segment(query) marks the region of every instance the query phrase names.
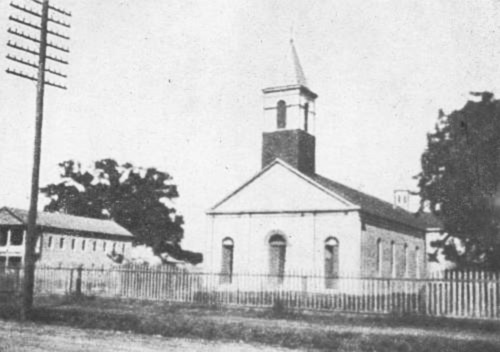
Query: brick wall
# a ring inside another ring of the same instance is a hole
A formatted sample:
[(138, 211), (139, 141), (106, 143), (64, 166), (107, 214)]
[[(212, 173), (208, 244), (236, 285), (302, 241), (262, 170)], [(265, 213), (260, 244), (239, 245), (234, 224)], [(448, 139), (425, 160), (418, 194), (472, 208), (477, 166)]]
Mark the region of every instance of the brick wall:
[[(397, 278), (407, 277), (412, 278), (425, 275), (425, 239), (372, 225), (366, 224), (362, 233), (361, 247), (361, 270), (363, 275), (368, 276), (374, 276), (391, 277), (395, 274)], [(382, 264), (380, 274), (378, 271), (378, 243), (380, 239)], [(391, 266), (392, 248), (392, 243), (394, 243), (394, 261), (395, 271), (393, 274)], [(406, 266), (405, 263), (405, 244), (406, 246)]]

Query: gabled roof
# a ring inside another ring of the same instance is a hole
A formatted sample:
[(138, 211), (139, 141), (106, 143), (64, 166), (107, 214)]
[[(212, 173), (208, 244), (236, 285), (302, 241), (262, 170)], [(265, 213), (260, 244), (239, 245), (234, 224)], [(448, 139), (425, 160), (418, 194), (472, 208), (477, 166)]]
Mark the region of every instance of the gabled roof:
[[(60, 213), (38, 212), (37, 217), (37, 225), (46, 228), (50, 228), (62, 230), (113, 235), (129, 237), (133, 237), (133, 235), (127, 230), (112, 220), (103, 220), (71, 215)], [(21, 224), (26, 225), (28, 220), (28, 211), (20, 209), (8, 207), (4, 207), (0, 209), (0, 224), (16, 225)], [(7, 213), (13, 216), (9, 219), (4, 215)]]
[(265, 173), (276, 164), (280, 164), (291, 172), (295, 173), (307, 182), (319, 188), (331, 196), (341, 201), (352, 210), (357, 210), (381, 218), (422, 230), (435, 227), (436, 222), (429, 223), (426, 216), (414, 214), (383, 200), (354, 189), (332, 180), (317, 174), (307, 175), (299, 171), (280, 159), (276, 159), (275, 161), (267, 166), (249, 180), (210, 209), (208, 213), (216, 213), (217, 208), (245, 188), (251, 183)]
[(266, 173), (276, 165), (280, 165), (289, 171), (310, 184), (318, 188), (323, 192), (333, 198), (342, 203), (344, 207), (343, 210), (355, 210), (360, 208), (338, 194), (333, 192), (327, 188), (322, 186), (305, 174), (296, 169), (281, 159), (277, 158), (271, 163), (266, 166), (235, 190), (211, 207), (207, 212), (209, 214), (217, 213), (217, 209), (227, 201), (235, 196), (241, 192), (256, 180)]
[(317, 174), (310, 177), (318, 183), (334, 192), (339, 194), (360, 207), (361, 211), (382, 218), (394, 221), (403, 224), (422, 229), (428, 228), (427, 223), (420, 218), (415, 214), (409, 212), (388, 202), (349, 187), (335, 181), (329, 179)]

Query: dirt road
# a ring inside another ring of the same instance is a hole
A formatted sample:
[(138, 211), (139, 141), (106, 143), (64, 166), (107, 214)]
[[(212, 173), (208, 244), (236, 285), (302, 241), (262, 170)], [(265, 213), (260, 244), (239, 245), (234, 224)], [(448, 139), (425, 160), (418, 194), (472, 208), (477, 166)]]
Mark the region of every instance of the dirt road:
[(259, 345), (252, 345), (240, 343), (210, 342), (199, 340), (180, 339), (122, 333), (99, 330), (82, 330), (57, 326), (33, 324), (34, 323), (23, 324), (12, 322), (0, 321), (0, 352), (103, 352), (158, 352), (163, 351), (175, 352), (179, 351), (240, 352), (254, 352), (289, 351), (289, 350)]

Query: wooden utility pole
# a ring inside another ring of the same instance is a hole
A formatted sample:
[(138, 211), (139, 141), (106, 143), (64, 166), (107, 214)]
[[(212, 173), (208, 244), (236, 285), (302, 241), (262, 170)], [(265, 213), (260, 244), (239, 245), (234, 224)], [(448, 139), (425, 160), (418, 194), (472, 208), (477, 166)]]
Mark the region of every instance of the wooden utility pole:
[(36, 113), (33, 162), (30, 201), (27, 230), (25, 239), (24, 270), (21, 316), (23, 320), (29, 319), (33, 304), (33, 298), (35, 271), (37, 231), (37, 214), (42, 137), (45, 84), (66, 90), (63, 85), (45, 80), (46, 72), (59, 77), (68, 77), (62, 73), (46, 67), (46, 61), (50, 60), (59, 64), (69, 64), (65, 60), (47, 54), (47, 47), (66, 53), (70, 53), (68, 49), (48, 41), (48, 34), (68, 40), (67, 36), (49, 29), (47, 24), (50, 22), (63, 27), (70, 28), (68, 23), (49, 16), (50, 10), (66, 16), (71, 16), (71, 14), (61, 9), (49, 5), (49, 0), (31, 0), (41, 6), (41, 12), (11, 2), (11, 6), (15, 9), (40, 19), (40, 26), (15, 16), (8, 17), (11, 21), (39, 31), (39, 39), (30, 35), (9, 28), (9, 33), (15, 36), (38, 44), (38, 51), (19, 45), (14, 42), (9, 41), (7, 45), (16, 50), (38, 57), (38, 63), (32, 62), (19, 57), (8, 54), (7, 58), (13, 62), (37, 69), (36, 77), (29, 73), (20, 72), (15, 70), (7, 69), (7, 73), (11, 74), (37, 82)]

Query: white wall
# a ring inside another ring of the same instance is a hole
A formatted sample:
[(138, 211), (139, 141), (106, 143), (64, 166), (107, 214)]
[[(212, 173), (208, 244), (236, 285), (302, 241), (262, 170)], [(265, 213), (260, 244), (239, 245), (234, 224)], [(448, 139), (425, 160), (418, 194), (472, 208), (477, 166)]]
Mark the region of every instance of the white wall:
[(286, 211), (337, 210), (347, 209), (348, 205), (344, 202), (321, 189), (304, 180), (304, 179), (280, 164), (276, 164), (263, 174), (216, 208), (217, 212), (237, 212), (252, 213), (273, 211), (277, 212)]
[(356, 273), (360, 267), (360, 239), (361, 227), (358, 212), (345, 212), (324, 213), (264, 214), (224, 215), (213, 215), (208, 218), (209, 225), (205, 254), (205, 268), (210, 271), (219, 272), (221, 267), (222, 240), (228, 236), (234, 240), (234, 272), (250, 272), (269, 273), (269, 238), (275, 231), (286, 235), (287, 245), (285, 272), (302, 272), (323, 274), (324, 266), (324, 243), (327, 238), (334, 237), (339, 241), (339, 258), (340, 272)]
[(287, 105), (287, 112), (286, 129), (304, 129), (304, 111), (303, 106), (307, 103), (309, 103), (308, 117), (308, 132), (313, 135), (315, 134), (315, 104), (314, 100), (308, 98), (301, 94), (299, 88), (293, 90), (281, 91), (264, 94), (264, 117), (263, 132), (272, 132), (277, 130), (277, 112), (276, 107), (279, 100), (284, 100)]
[[(42, 236), (41, 257), (38, 263), (43, 265), (72, 267), (82, 265), (87, 268), (109, 266), (114, 264), (106, 255), (113, 250), (113, 244), (116, 244), (116, 253), (121, 253), (125, 245), (125, 256), (128, 257), (132, 246), (132, 239), (104, 237), (99, 238), (93, 237), (87, 237), (65, 234), (56, 234), (48, 232), (44, 232)], [(60, 246), (61, 239), (64, 239), (63, 247)], [(75, 240), (75, 247), (72, 249), (72, 241)], [(85, 241), (85, 249), (82, 249), (82, 242)], [(96, 242), (96, 251), (93, 247), (94, 242)], [(102, 247), (104, 242), (106, 243), (106, 248)], [(51, 244), (49, 247), (49, 239), (51, 239)]]

